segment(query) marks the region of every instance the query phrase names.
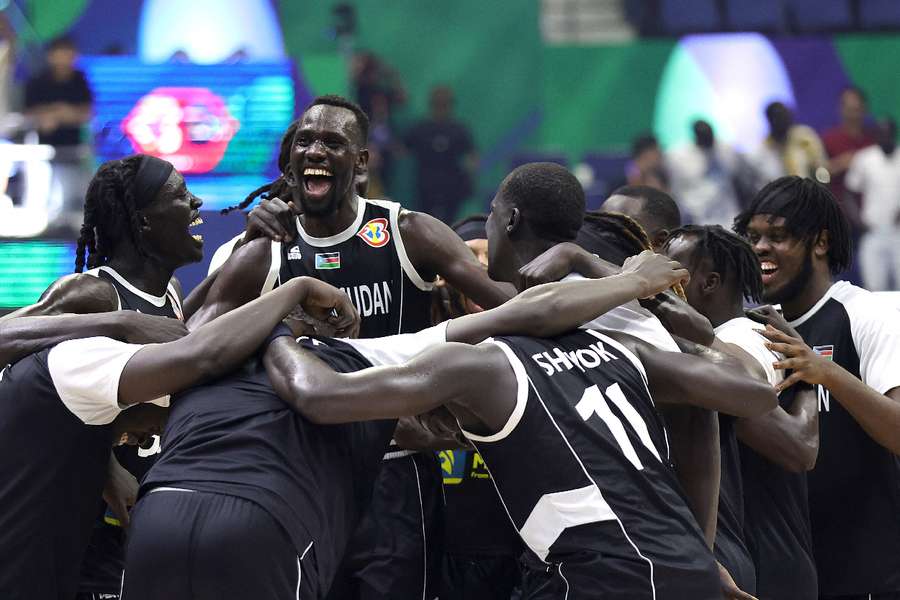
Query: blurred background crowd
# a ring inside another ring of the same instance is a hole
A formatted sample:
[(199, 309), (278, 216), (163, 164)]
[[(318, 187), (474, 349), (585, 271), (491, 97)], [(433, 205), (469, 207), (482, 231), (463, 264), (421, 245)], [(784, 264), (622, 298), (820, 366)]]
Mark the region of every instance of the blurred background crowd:
[[(498, 183), (511, 167), (537, 160), (563, 163), (577, 174), (594, 209), (620, 184), (645, 184), (670, 192), (679, 204), (685, 222), (726, 224), (765, 182), (784, 174), (808, 176), (830, 185), (854, 227), (858, 258), (846, 277), (875, 291), (900, 289), (900, 153), (895, 151), (900, 90), (894, 67), (900, 60), (900, 1), (884, 0), (523, 0), (499, 3), (468, 0), (426, 4), (414, 0), (335, 2), (263, 0), (0, 0), (0, 311), (27, 304), (56, 277), (70, 271), (73, 240), (80, 224), (86, 183), (99, 162), (139, 151), (173, 162), (205, 204), (204, 235), (211, 247), (233, 235), (239, 215), (219, 217), (216, 210), (233, 204), (277, 173), (277, 144), (286, 127), (312, 96), (333, 92), (355, 98), (371, 117), (369, 197), (387, 197), (450, 222), (486, 208)], [(180, 275), (188, 290), (206, 270), (199, 264)]]

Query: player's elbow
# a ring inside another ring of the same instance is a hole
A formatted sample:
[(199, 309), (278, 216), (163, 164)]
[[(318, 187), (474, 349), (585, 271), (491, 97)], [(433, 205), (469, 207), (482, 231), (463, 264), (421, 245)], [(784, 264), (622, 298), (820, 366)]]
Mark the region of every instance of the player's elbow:
[(817, 460), (818, 446), (803, 442), (802, 440), (798, 440), (796, 447), (789, 452), (784, 454), (779, 462), (782, 467), (789, 472), (796, 473), (804, 473), (810, 471), (815, 467)]
[(735, 411), (733, 412), (734, 416), (745, 418), (754, 418), (765, 414), (777, 407), (778, 401), (774, 388), (765, 382), (744, 377), (741, 385), (744, 389), (743, 397), (745, 401), (738, 404)]
[(299, 414), (312, 423), (317, 424), (332, 424), (340, 422), (329, 408), (329, 398), (322, 385), (318, 385), (315, 380), (307, 376), (298, 375), (291, 378), (288, 403)]

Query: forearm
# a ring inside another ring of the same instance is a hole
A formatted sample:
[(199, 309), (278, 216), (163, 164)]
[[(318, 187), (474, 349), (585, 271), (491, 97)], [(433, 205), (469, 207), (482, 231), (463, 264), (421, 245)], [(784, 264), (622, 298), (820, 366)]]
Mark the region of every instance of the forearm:
[(715, 337), (714, 330), (709, 320), (686, 302), (671, 292), (664, 292), (643, 304), (660, 320), (668, 331), (673, 334), (699, 344), (710, 346), (714, 343)]
[[(825, 385), (832, 397), (844, 407), (872, 439), (895, 454), (900, 454), (900, 400), (879, 393), (836, 364), (832, 363), (832, 367)], [(888, 393), (900, 395), (896, 388)]]
[(219, 271), (217, 270), (209, 275), (199, 284), (198, 284), (182, 302), (182, 308), (185, 322), (202, 307), (211, 289), (217, 278)]
[(99, 336), (121, 339), (123, 330), (121, 319), (117, 312), (82, 315), (36, 316), (25, 316), (0, 320), (0, 365), (11, 364), (28, 355), (71, 339)]
[(146, 346), (136, 354), (127, 365), (120, 381), (120, 403), (129, 404), (147, 401), (176, 392), (201, 382), (224, 374), (251, 356), (274, 328), (294, 307), (303, 302), (306, 294), (306, 278), (296, 278), (273, 291), (200, 327), (181, 339), (170, 343)]
[(640, 278), (632, 275), (616, 275), (600, 279), (577, 279), (546, 284), (529, 288), (504, 305), (490, 311), (462, 317), (451, 321), (447, 330), (447, 340), (468, 343), (477, 343), (490, 336), (515, 334), (539, 337), (548, 337), (566, 332), (594, 319), (612, 309), (638, 297), (645, 288)]
[(813, 469), (817, 458), (819, 437), (818, 428), (818, 403), (817, 394), (814, 389), (804, 389), (797, 394), (792, 405), (788, 411), (778, 407), (766, 414), (752, 419), (738, 419), (735, 427), (738, 438), (745, 444), (772, 462), (791, 472), (804, 472)]
[(692, 407), (676, 407), (669, 405), (662, 410), (670, 435), (671, 448), (678, 478), (685, 492), (689, 505), (703, 532), (708, 545), (712, 549), (715, 541), (719, 494), (721, 453), (719, 445), (719, 433), (718, 418), (716, 412)]

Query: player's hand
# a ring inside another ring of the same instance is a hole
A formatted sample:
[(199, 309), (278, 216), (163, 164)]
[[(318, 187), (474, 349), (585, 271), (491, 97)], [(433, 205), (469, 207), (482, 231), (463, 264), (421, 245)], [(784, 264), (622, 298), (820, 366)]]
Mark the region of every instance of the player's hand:
[(117, 311), (116, 316), (120, 323), (121, 335), (119, 336), (121, 340), (129, 343), (138, 344), (167, 343), (181, 338), (189, 333), (183, 322), (177, 319), (158, 316), (147, 315), (133, 311), (123, 311)]
[(803, 339), (802, 337), (786, 320), (775, 308), (770, 305), (766, 305), (751, 309), (745, 311), (746, 316), (751, 319), (764, 325), (770, 325), (776, 329), (781, 331), (792, 337)]
[(124, 529), (130, 524), (129, 507), (133, 506), (136, 501), (139, 486), (135, 477), (118, 463), (115, 459), (110, 458), (107, 479), (103, 492), (103, 498)]
[(723, 596), (724, 600), (757, 600), (755, 597), (741, 590), (734, 581), (728, 570), (717, 561), (717, 564)]
[[(519, 269), (519, 276), (521, 280), (523, 289), (546, 283), (560, 280), (574, 271), (579, 271), (579, 267), (586, 261), (596, 258), (576, 244), (569, 242), (563, 242), (552, 247)], [(614, 274), (614, 270), (608, 274)]]
[(244, 237), (244, 243), (259, 237), (266, 237), (274, 241), (288, 241), (293, 239), (297, 236), (296, 215), (301, 213), (292, 200), (286, 202), (277, 197), (269, 199), (264, 199), (248, 213), (246, 229)]
[(304, 311), (314, 319), (325, 322), (335, 329), (334, 337), (357, 337), (359, 333), (360, 321), (360, 316), (346, 293), (322, 281), (308, 277), (299, 278), (303, 283), (305, 290), (304, 298), (300, 303)]
[(829, 381), (832, 371), (835, 367), (835, 363), (824, 357), (820, 356), (799, 337), (794, 337), (776, 329), (770, 325), (766, 325), (766, 329), (759, 332), (768, 340), (766, 347), (775, 352), (782, 354), (784, 358), (772, 364), (775, 369), (789, 370), (793, 372), (775, 387), (777, 393), (801, 381), (813, 385), (820, 384), (825, 385)]
[(627, 258), (622, 267), (621, 275), (632, 275), (638, 277), (642, 285), (641, 298), (649, 298), (664, 291), (678, 283), (687, 283), (690, 278), (689, 272), (681, 264), (662, 255), (656, 254), (646, 249), (641, 254)]

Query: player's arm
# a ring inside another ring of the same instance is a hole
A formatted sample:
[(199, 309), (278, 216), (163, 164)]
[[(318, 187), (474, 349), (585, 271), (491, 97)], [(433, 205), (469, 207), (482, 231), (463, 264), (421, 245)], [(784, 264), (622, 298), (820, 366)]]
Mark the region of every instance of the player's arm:
[(202, 305), (193, 312), (188, 322), (191, 329), (212, 320), (259, 297), (271, 265), (271, 242), (266, 238), (258, 238), (243, 245), (232, 254), (219, 270), (205, 280), (209, 282), (209, 289)]
[(62, 319), (37, 318), (70, 313), (79, 314), (108, 312), (118, 310), (118, 297), (112, 285), (96, 277), (82, 274), (74, 274), (60, 278), (45, 291), (37, 303), (22, 308), (0, 318), (0, 365), (12, 363), (28, 355), (69, 339), (99, 335), (119, 336), (122, 323), (111, 315), (95, 315), (91, 318), (81, 319), (69, 316)]
[[(607, 277), (621, 272), (621, 267), (588, 252), (576, 244), (569, 242), (565, 242), (554, 246), (522, 267), (519, 272), (525, 287), (558, 280), (574, 271), (586, 277), (595, 279)], [(664, 289), (651, 297), (642, 297), (641, 304), (657, 316), (670, 333), (702, 345), (712, 345), (715, 338), (713, 328), (709, 320), (670, 290)]]
[(759, 417), (736, 420), (735, 430), (739, 440), (772, 462), (791, 472), (804, 472), (813, 469), (817, 459), (819, 444), (818, 400), (816, 391), (813, 387), (799, 390), (791, 406), (786, 410), (780, 406)]
[(640, 340), (612, 332), (607, 334), (629, 345), (640, 359), (645, 368), (652, 397), (657, 401), (678, 404), (688, 404), (740, 417), (755, 417), (772, 410), (777, 404), (777, 397), (773, 387), (749, 376), (740, 361), (724, 353), (702, 347), (696, 348), (699, 355), (685, 352), (679, 353), (661, 351)]
[(505, 304), (490, 310), (458, 318), (448, 322), (447, 341), (477, 343), (491, 336), (504, 335), (527, 335), (537, 337), (550, 337), (576, 328), (582, 324), (593, 320), (613, 308), (637, 298), (650, 296), (677, 283), (687, 281), (690, 275), (680, 264), (661, 255), (647, 251), (626, 260), (619, 274), (599, 279), (577, 279), (549, 283), (529, 288)]
[(713, 549), (716, 537), (718, 507), (721, 473), (721, 452), (719, 442), (719, 424), (717, 412), (692, 406), (677, 405), (660, 403), (658, 407), (665, 421), (669, 436), (675, 469), (692, 511), (703, 532), (708, 546)]
[(513, 399), (517, 385), (513, 372), (501, 350), (493, 346), (470, 346), (465, 344), (447, 343), (427, 350), (408, 362), (398, 366), (374, 367), (351, 373), (339, 373), (288, 337), (279, 337), (268, 347), (264, 359), (267, 372), (278, 395), (294, 409), (314, 423), (329, 424), (402, 417), (424, 413), (444, 404), (466, 404), (472, 390), (492, 389), (492, 399), (511, 389)]
[(179, 340), (165, 344), (145, 346), (136, 352), (127, 363), (119, 379), (119, 404), (128, 405), (160, 398), (225, 373), (245, 360), (254, 352), (281, 320), (299, 304), (310, 314), (323, 316), (335, 311), (341, 319), (349, 318), (358, 323), (358, 315), (346, 295), (338, 289), (315, 279), (302, 277), (290, 281), (277, 289), (198, 328)]
[(403, 211), (399, 218), (399, 227), (409, 259), (416, 269), (424, 276), (429, 277), (440, 275), (453, 287), (484, 308), (492, 308), (498, 306), (511, 298), (516, 293), (512, 286), (491, 280), (472, 252), (459, 237), (446, 224), (427, 214), (409, 211)]

